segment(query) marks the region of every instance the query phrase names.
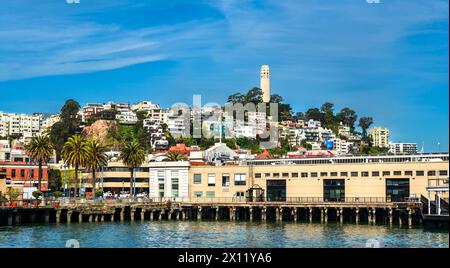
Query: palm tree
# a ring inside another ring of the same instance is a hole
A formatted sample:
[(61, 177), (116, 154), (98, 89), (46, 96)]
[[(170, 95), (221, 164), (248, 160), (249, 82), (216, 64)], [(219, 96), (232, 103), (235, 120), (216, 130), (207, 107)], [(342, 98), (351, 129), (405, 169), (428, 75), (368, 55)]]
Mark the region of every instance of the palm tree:
[(172, 150), (174, 151), (170, 151), (167, 155), (167, 160), (170, 161), (183, 161), (187, 160), (187, 156), (182, 152), (177, 150)]
[(106, 148), (102, 145), (99, 143), (95, 141), (90, 140), (86, 142), (87, 151), (88, 153), (88, 157), (86, 165), (87, 168), (91, 169), (92, 175), (92, 191), (95, 197), (96, 174), (96, 170), (100, 168), (106, 164), (107, 162), (107, 155), (105, 154)]
[(62, 153), (64, 161), (75, 168), (75, 172), (74, 181), (75, 184), (74, 189), (74, 197), (77, 197), (78, 173), (79, 167), (85, 166), (88, 160), (89, 156), (87, 147), (86, 142), (80, 135), (76, 134), (70, 137), (69, 137), (67, 141), (64, 145), (62, 149)]
[(145, 155), (144, 150), (141, 146), (138, 141), (127, 142), (120, 150), (121, 152), (121, 158), (124, 164), (130, 168), (130, 197), (132, 196), (134, 168), (137, 167), (141, 166), (145, 160)]
[(53, 154), (53, 146), (48, 136), (39, 135), (32, 138), (28, 145), (27, 144), (26, 149), (29, 153), (31, 158), (38, 162), (39, 169), (38, 174), (38, 190), (41, 191), (42, 170), (42, 166)]

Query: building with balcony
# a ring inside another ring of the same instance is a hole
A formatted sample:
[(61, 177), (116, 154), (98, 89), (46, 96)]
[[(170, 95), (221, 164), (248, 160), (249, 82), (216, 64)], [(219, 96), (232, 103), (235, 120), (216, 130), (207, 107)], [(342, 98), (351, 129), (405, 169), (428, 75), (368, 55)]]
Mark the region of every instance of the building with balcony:
[(368, 131), (368, 134), (372, 142), (372, 146), (384, 148), (389, 148), (389, 131), (387, 128), (375, 127)]
[(389, 143), (389, 153), (394, 154), (407, 154), (405, 155), (412, 154), (417, 154), (417, 143)]

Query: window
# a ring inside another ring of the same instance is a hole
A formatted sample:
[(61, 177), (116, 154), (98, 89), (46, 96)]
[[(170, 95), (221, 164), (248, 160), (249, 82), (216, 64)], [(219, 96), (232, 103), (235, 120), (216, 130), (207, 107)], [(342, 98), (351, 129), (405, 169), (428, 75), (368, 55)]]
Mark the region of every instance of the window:
[(409, 185), (409, 179), (386, 179), (386, 197), (388, 202), (400, 202), (404, 201), (410, 196)]
[(244, 197), (244, 192), (238, 191), (237, 193), (236, 191), (236, 196), (239, 197)]
[(16, 177), (16, 171), (17, 170), (13, 169), (11, 171), (11, 177), (14, 178)]
[(174, 178), (178, 178), (179, 177), (178, 173), (179, 175), (178, 171), (171, 171), (171, 177)]
[(321, 172), (320, 175), (321, 177), (325, 177), (329, 175), (328, 174), (327, 172)]
[(424, 176), (424, 171), (416, 171), (416, 176)]
[(215, 192), (213, 191), (207, 191), (206, 193), (206, 197), (210, 197), (211, 198), (215, 197)]
[(298, 178), (298, 173), (291, 173), (291, 177), (294, 178)]
[(270, 177), (270, 173), (265, 173), (265, 177), (268, 178)]
[(194, 174), (194, 184), (201, 184), (201, 174)]
[(436, 176), (436, 171), (432, 170), (431, 170), (429, 171), (428, 171), (427, 175), (430, 176)]
[(197, 197), (202, 197), (202, 192), (200, 191), (196, 191), (195, 193), (194, 191), (194, 196)]
[(406, 171), (404, 172), (406, 176), (412, 176), (413, 174), (413, 172), (411, 171)]
[(157, 177), (160, 178), (164, 178), (165, 176), (164, 175), (164, 171), (162, 170), (158, 171), (157, 172)]
[(345, 180), (343, 179), (332, 179), (334, 180), (327, 179), (329, 180), (324, 180), (323, 188), (324, 196), (324, 201), (344, 201), (345, 199)]
[(230, 175), (228, 174), (222, 174), (222, 186), (227, 187), (230, 185)]
[(208, 186), (215, 186), (216, 177), (214, 173), (209, 173), (208, 176)]
[(34, 178), (34, 169), (31, 169), (31, 178)]
[(276, 178), (280, 177), (279, 176), (279, 173), (273, 173), (273, 177)]
[(165, 191), (164, 178), (158, 178), (158, 187), (159, 197), (164, 197), (165, 193), (164, 193)]
[(26, 170), (22, 169), (20, 171), (20, 177), (23, 178), (25, 177), (25, 171)]
[(318, 175), (318, 173), (316, 172), (311, 172), (311, 177), (317, 177)]
[(361, 176), (364, 177), (368, 177), (369, 176), (369, 172), (367, 171), (363, 171), (362, 173), (361, 171)]
[(282, 173), (282, 177), (289, 177), (289, 173)]
[(358, 172), (351, 172), (351, 177), (357, 177), (358, 176)]
[(259, 178), (258, 179), (262, 177), (262, 174), (260, 173), (255, 173), (255, 178)]
[(340, 173), (342, 177), (348, 177), (348, 172), (342, 172)]
[(401, 171), (394, 171), (393, 174), (395, 176), (401, 176)]
[(302, 178), (304, 178), (308, 177), (308, 173), (304, 172), (302, 172), (301, 175)]
[(447, 176), (448, 172), (447, 170), (440, 170), (439, 173), (440, 176)]
[(177, 178), (172, 178), (172, 197), (178, 197), (179, 195), (179, 179)]
[(246, 174), (235, 174), (235, 185), (246, 185)]
[(377, 177), (380, 176), (380, 172), (378, 171), (372, 171), (372, 175), (373, 177)]
[(382, 174), (384, 176), (390, 176), (390, 171), (383, 171)]
[(336, 172), (332, 172), (331, 171), (330, 176), (334, 177), (338, 176), (338, 173)]

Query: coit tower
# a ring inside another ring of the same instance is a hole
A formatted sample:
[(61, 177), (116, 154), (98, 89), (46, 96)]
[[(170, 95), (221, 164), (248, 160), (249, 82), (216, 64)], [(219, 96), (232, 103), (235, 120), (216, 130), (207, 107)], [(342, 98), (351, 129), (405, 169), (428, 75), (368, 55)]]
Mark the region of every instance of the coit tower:
[(269, 65), (262, 65), (261, 67), (260, 76), (261, 74), (260, 83), (260, 87), (262, 91), (263, 97), (262, 95), (263, 102), (267, 103), (270, 102), (270, 72)]

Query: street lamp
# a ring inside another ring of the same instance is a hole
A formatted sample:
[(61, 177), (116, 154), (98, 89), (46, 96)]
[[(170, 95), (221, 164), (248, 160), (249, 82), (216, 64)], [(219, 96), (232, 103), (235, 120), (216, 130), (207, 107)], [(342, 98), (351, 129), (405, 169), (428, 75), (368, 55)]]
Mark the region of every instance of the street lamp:
[(132, 197), (134, 198), (136, 194), (136, 173), (134, 167), (133, 170), (133, 193)]
[(104, 182), (103, 184), (104, 180), (104, 164), (102, 164), (101, 169), (101, 186), (102, 192), (103, 194), (104, 186)]
[(60, 169), (64, 168), (64, 184), (63, 193), (63, 197), (66, 197), (66, 192), (67, 184), (66, 180), (67, 174), (66, 169), (67, 165), (65, 163), (59, 167), (62, 168)]

